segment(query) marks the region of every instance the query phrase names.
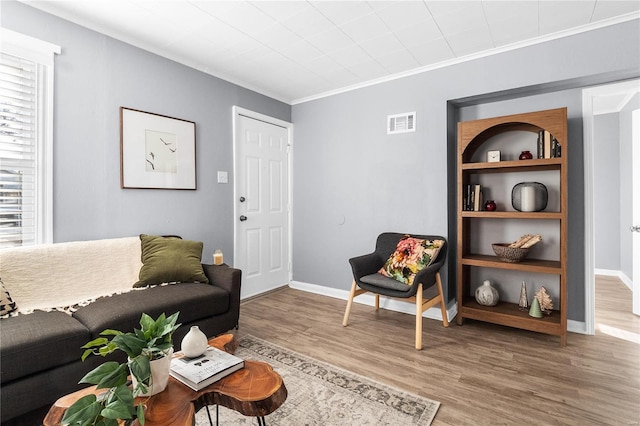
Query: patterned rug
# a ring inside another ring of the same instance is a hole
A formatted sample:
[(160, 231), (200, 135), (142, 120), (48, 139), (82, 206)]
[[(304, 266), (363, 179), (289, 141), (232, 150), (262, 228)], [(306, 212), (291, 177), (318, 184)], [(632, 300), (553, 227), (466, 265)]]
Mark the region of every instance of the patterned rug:
[[(284, 404), (273, 413), (265, 417), (266, 423), (271, 426), (336, 425), (430, 425), (436, 414), (440, 403), (369, 379), (289, 350), (249, 335), (240, 338), (236, 355), (242, 358), (267, 362), (281, 375), (288, 392), (288, 397)], [(220, 406), (219, 411), (220, 425), (257, 425), (256, 418), (243, 416), (233, 411)], [(196, 415), (196, 426), (205, 426), (209, 425), (206, 409), (201, 409)], [(215, 407), (210, 407), (211, 416), (215, 424)]]

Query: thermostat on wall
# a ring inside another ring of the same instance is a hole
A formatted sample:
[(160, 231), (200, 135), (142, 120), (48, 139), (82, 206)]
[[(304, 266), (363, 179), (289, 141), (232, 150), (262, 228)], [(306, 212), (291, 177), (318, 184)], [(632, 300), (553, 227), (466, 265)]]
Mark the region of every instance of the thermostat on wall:
[(416, 112), (410, 112), (407, 113), (392, 115), (387, 116), (387, 134), (393, 134), (410, 132), (414, 132), (416, 123), (415, 121), (416, 117)]

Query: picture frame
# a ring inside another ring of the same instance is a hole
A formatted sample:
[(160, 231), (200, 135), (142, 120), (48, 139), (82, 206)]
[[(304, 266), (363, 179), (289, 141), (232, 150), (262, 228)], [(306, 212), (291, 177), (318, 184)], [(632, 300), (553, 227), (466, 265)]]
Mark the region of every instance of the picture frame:
[(121, 184), (121, 188), (146, 189), (173, 189), (196, 190), (196, 143), (195, 122), (124, 107), (120, 107)]

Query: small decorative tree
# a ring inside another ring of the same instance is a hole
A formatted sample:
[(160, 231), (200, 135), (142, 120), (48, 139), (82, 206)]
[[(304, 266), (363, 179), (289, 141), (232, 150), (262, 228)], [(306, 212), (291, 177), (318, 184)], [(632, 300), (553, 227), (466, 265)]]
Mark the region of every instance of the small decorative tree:
[(545, 287), (541, 287), (535, 296), (538, 301), (540, 305), (542, 312), (548, 315), (552, 313), (553, 307), (552, 299), (547, 292)]

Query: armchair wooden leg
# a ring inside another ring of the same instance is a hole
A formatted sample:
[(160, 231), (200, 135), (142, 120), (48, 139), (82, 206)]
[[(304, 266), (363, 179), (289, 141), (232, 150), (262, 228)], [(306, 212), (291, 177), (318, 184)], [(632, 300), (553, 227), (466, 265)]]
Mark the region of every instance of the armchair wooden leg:
[(375, 294), (375, 310), (378, 311), (380, 306), (380, 296), (379, 294)]
[(352, 285), (344, 316), (342, 325), (346, 327), (348, 322), (348, 320), (354, 297), (356, 296), (356, 291), (357, 285), (355, 281), (355, 279), (352, 284)]
[(416, 301), (416, 328), (415, 343), (415, 347), (418, 351), (422, 349), (422, 322), (423, 302), (422, 304), (423, 289), (422, 284), (419, 284), (417, 290), (416, 297), (415, 295)]
[(438, 273), (440, 272), (436, 273), (436, 282), (440, 299), (440, 304), (442, 315), (443, 320), (443, 324), (444, 328), (449, 326), (449, 321), (447, 316), (446, 303), (443, 292), (442, 287), (440, 273)]

